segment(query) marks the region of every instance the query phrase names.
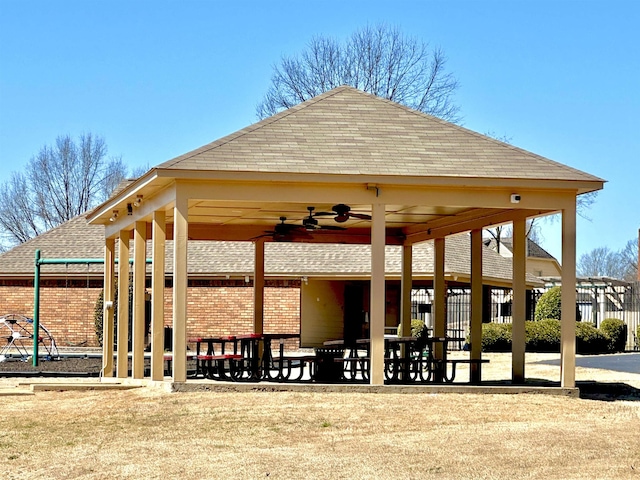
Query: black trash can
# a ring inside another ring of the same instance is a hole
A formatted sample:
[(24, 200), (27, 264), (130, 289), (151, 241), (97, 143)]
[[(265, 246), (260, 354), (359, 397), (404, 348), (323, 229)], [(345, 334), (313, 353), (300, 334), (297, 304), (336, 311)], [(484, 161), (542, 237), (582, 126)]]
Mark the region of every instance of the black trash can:
[(341, 381), (343, 377), (343, 363), (341, 360), (344, 358), (345, 348), (316, 348), (316, 368), (314, 380), (321, 383), (337, 383)]
[(167, 351), (172, 351), (173, 335), (173, 328), (171, 327), (164, 327), (164, 350)]

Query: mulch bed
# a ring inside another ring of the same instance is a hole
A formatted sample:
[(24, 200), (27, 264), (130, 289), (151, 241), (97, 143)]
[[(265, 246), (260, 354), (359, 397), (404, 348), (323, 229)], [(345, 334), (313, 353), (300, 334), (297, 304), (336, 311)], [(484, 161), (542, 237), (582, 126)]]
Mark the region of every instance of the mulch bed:
[(73, 357), (61, 357), (63, 358), (52, 360), (40, 360), (38, 367), (33, 367), (31, 359), (24, 361), (17, 359), (8, 359), (4, 362), (0, 362), (0, 376), (20, 376), (24, 375), (33, 376), (45, 376), (55, 374), (62, 376), (62, 374), (73, 374), (76, 376), (98, 376), (102, 366), (102, 358)]

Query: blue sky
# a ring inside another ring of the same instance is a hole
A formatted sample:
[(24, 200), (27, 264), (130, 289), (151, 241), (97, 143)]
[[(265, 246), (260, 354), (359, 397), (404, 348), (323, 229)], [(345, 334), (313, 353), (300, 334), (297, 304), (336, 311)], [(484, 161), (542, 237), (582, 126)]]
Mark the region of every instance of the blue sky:
[[(152, 166), (256, 122), (255, 107), (269, 86), (273, 66), (284, 55), (299, 53), (316, 33), (343, 39), (361, 26), (385, 22), (445, 50), (449, 69), (462, 84), (456, 96), (465, 128), (511, 138), (512, 144), (601, 177), (608, 181), (591, 210), (578, 223), (578, 255), (603, 245), (618, 251), (640, 229), (640, 120), (640, 2), (633, 0), (475, 1), (312, 1), (58, 1), (0, 0), (0, 180), (8, 179), (11, 171), (22, 170), (29, 159), (61, 134), (95, 133), (105, 137), (111, 155), (120, 155), (132, 166)], [(555, 256), (561, 253), (558, 222), (544, 224), (544, 246)]]

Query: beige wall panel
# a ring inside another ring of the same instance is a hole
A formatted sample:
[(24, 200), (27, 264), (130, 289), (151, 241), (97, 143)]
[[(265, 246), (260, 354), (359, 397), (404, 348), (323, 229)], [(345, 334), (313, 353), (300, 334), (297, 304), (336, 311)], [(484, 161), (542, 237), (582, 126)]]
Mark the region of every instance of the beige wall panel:
[(344, 283), (339, 281), (310, 280), (307, 285), (303, 282), (301, 286), (301, 347), (316, 347), (321, 346), (325, 340), (343, 338), (344, 334)]
[(561, 269), (558, 263), (550, 259), (540, 259), (529, 257), (527, 259), (527, 272), (535, 276), (542, 277), (557, 277), (561, 276)]

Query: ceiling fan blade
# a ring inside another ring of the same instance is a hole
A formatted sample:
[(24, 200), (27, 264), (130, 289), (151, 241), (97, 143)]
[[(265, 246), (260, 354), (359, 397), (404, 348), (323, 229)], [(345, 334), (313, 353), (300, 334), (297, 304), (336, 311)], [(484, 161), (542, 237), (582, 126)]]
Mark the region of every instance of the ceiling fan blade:
[(341, 231), (346, 230), (346, 227), (337, 226), (333, 225), (322, 225), (317, 228), (320, 230), (328, 230)]
[(276, 233), (274, 232), (266, 232), (265, 230), (265, 233), (261, 235), (259, 235), (255, 237), (250, 238), (249, 241), (254, 241), (260, 239), (260, 238), (271, 237)]
[(349, 217), (352, 217), (364, 220), (371, 220), (371, 216), (370, 215), (357, 213), (349, 212)]
[(337, 214), (334, 212), (317, 212), (313, 214), (314, 218), (316, 216), (334, 216)]

